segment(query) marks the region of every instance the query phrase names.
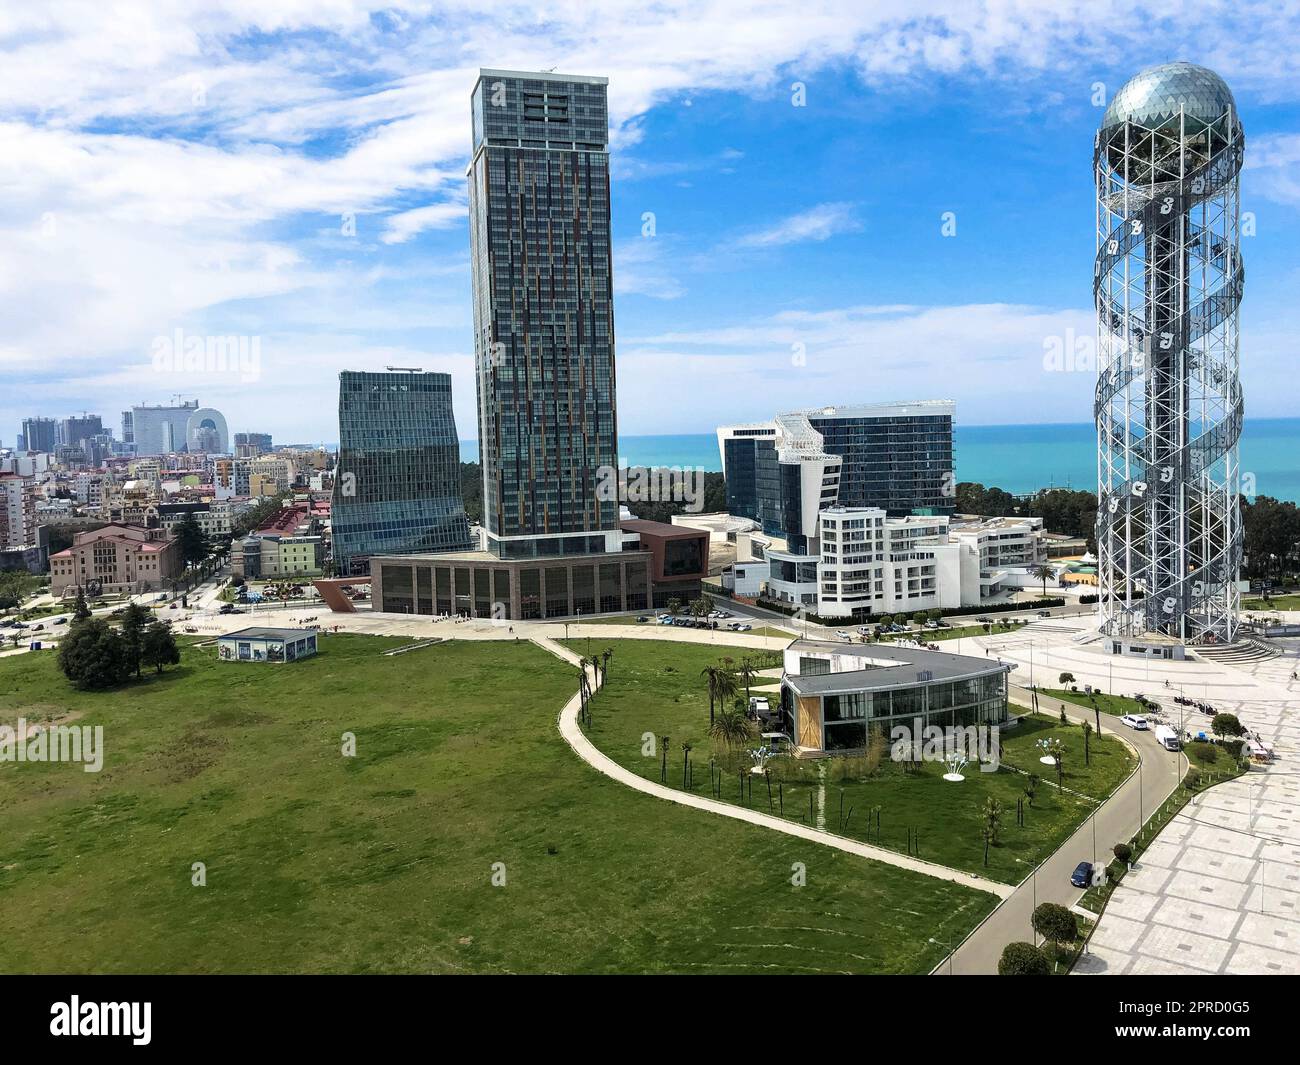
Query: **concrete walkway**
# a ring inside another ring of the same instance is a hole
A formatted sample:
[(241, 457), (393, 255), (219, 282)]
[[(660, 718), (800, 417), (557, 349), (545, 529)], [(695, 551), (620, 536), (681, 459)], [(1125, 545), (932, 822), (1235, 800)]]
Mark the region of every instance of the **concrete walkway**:
[[(605, 776), (637, 791), (676, 803), (774, 830), (886, 864), (945, 880), (1004, 899), (1012, 894), (1014, 888), (966, 872), (935, 864), (822, 831), (777, 817), (679, 790), (646, 779), (621, 766), (598, 749), (586, 736), (579, 725), (580, 697), (575, 694), (560, 711), (558, 722), (561, 734), (581, 759)], [(577, 667), (580, 657), (546, 636), (531, 637), (538, 646)], [(599, 679), (591, 669), (593, 692)]]

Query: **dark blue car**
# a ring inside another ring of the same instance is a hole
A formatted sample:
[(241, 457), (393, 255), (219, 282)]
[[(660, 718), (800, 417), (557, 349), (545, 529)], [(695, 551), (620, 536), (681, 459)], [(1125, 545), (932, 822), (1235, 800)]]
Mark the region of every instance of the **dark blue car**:
[(1091, 885), (1092, 873), (1092, 866), (1090, 862), (1085, 861), (1080, 863), (1073, 872), (1070, 879), (1073, 886), (1081, 888), (1086, 888)]

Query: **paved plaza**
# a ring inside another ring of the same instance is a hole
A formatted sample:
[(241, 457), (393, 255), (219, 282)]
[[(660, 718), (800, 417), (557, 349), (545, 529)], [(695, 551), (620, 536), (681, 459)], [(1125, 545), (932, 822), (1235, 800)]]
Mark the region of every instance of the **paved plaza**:
[[(1262, 661), (1237, 664), (1203, 661), (1144, 663), (1109, 655), (1088, 639), (1084, 624), (1052, 620), (1004, 637), (981, 640), (991, 652), (1019, 665), (1014, 675), (1024, 683), (1032, 667), (1038, 685), (1056, 685), (1060, 672), (1072, 672), (1080, 685), (1090, 683), (1123, 695), (1146, 694), (1176, 712), (1171, 693), (1211, 702), (1217, 710), (1234, 713), (1251, 730), (1275, 746), (1277, 761), (1202, 793), (1171, 822), (1115, 891), (1091, 941), (1089, 954), (1075, 967), (1078, 974), (1300, 973), (1300, 698), (1300, 684), (1293, 680), (1300, 644), (1278, 640), (1284, 654)], [(1208, 718), (1196, 714), (1186, 725), (1208, 727)]]

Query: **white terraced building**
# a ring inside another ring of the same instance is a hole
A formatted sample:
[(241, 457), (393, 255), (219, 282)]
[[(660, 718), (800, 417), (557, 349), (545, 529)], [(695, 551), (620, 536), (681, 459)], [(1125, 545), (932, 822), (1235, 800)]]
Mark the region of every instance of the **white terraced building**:
[(737, 595), (756, 597), (763, 589), (769, 598), (805, 608), (824, 617), (845, 617), (977, 606), (1005, 601), (1013, 591), (1037, 584), (1032, 568), (1047, 561), (1041, 518), (995, 519), (957, 523), (945, 516), (916, 515), (890, 518), (883, 509), (831, 506), (819, 511), (804, 552), (792, 552), (784, 541), (754, 531), (738, 537), (738, 561), (723, 573), (723, 586)]

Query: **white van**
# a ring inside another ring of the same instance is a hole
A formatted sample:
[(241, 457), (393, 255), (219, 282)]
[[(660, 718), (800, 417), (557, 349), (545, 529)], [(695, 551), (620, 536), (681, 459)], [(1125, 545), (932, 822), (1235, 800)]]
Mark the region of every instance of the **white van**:
[(1162, 746), (1171, 751), (1178, 751), (1181, 747), (1181, 741), (1176, 731), (1169, 727), (1164, 725), (1158, 725), (1154, 731), (1155, 738), (1160, 742)]

